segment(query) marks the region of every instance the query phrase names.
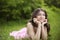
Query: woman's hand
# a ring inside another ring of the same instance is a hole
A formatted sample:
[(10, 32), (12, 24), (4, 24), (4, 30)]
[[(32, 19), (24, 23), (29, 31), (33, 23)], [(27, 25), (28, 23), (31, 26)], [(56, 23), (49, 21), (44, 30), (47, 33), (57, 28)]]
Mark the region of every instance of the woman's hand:
[(42, 38), (43, 40), (47, 40), (47, 35), (48, 37), (47, 33), (47, 29), (48, 28), (44, 27), (44, 23), (45, 25), (47, 23), (47, 19), (45, 19), (44, 22), (43, 21), (41, 27), (42, 31), (41, 29), (42, 34)]
[(33, 21), (38, 24), (40, 24), (42, 23), (35, 18), (33, 18)]
[(43, 23), (42, 21), (42, 25), (46, 24), (47, 23), (47, 19), (45, 19)]
[(39, 40), (40, 39), (41, 31), (41, 22), (36, 19), (38, 18), (34, 18), (33, 21), (38, 24), (38, 29), (37, 27), (36, 33), (34, 37), (34, 40)]
[(34, 18), (33, 20), (35, 23), (43, 25), (47, 23), (47, 19), (46, 19), (42, 22), (38, 21), (37, 18)]

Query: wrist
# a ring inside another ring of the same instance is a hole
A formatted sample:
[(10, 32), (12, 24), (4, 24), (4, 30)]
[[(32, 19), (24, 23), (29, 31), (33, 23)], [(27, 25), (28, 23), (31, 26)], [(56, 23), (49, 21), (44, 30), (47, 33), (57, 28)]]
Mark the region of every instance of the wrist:
[(40, 21), (38, 24), (39, 25), (41, 25)]

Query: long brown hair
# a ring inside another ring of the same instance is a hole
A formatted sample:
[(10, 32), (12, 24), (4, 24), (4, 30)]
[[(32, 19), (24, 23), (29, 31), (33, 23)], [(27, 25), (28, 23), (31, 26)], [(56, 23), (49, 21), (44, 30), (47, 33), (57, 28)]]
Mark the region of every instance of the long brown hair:
[[(30, 21), (32, 23), (33, 27), (37, 27), (38, 26), (33, 20), (33, 18), (36, 18), (37, 14), (41, 11), (43, 11), (45, 14), (45, 20), (46, 18), (48, 22), (47, 16), (47, 12), (44, 10), (40, 8), (38, 8), (34, 10)], [(47, 27), (47, 33), (49, 34), (50, 29), (50, 25), (47, 21), (47, 23), (43, 25), (46, 27)]]

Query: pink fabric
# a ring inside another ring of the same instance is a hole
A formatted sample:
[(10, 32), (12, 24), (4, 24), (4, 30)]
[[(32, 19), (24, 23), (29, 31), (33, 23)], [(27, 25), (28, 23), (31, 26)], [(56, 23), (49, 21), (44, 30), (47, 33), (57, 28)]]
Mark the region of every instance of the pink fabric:
[(27, 38), (28, 36), (27, 32), (27, 28), (26, 27), (24, 28), (20, 29), (22, 30), (16, 31), (12, 31), (10, 34), (10, 36), (12, 36), (16, 39), (23, 38)]

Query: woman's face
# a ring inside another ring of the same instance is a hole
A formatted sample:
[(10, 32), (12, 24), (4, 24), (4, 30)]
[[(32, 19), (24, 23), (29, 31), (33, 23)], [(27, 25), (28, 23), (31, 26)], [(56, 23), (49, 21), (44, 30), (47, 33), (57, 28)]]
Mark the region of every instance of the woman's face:
[(37, 17), (36, 17), (38, 21), (43, 22), (45, 19), (45, 13), (42, 11), (40, 11), (37, 15)]

